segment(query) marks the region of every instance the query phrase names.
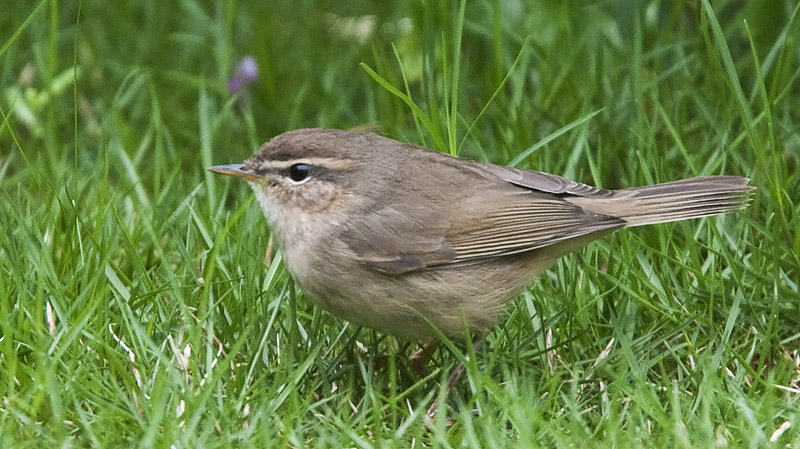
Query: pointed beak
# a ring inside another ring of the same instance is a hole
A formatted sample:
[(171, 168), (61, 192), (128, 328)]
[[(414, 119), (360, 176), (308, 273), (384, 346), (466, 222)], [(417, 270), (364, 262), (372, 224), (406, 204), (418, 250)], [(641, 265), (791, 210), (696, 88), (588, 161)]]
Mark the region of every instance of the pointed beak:
[(230, 164), (228, 165), (220, 165), (208, 167), (208, 170), (217, 173), (239, 177), (250, 182), (256, 182), (263, 181), (264, 177), (256, 174), (244, 168), (244, 164)]

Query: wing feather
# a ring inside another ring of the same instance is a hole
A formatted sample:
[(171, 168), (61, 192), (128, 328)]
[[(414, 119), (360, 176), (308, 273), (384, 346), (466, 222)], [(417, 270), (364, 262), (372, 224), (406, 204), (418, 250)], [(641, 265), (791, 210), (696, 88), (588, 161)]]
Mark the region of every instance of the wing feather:
[[(626, 223), (619, 218), (589, 212), (554, 195), (513, 187), (510, 192), (503, 192), (502, 201), (490, 201), (479, 195), (451, 204), (452, 209), (436, 211), (419, 207), (411, 207), (404, 212), (387, 207), (375, 211), (353, 224), (343, 235), (342, 241), (346, 242), (364, 264), (376, 270), (388, 273), (400, 273), (419, 270), (455, 263), (464, 263), (525, 252), (598, 231), (621, 227)], [(414, 238), (400, 239), (404, 234)], [(454, 222), (453, 217), (462, 217)]]
[(614, 192), (610, 190), (602, 189), (570, 180), (557, 175), (531, 170), (527, 170), (510, 167), (485, 164), (481, 168), (510, 183), (522, 187), (542, 192), (557, 194), (566, 194), (580, 196), (611, 196)]
[(625, 222), (619, 218), (588, 212), (579, 207), (557, 198), (529, 200), (525, 207), (502, 209), (488, 216), (476, 228), (466, 231), (461, 231), (449, 236), (448, 240), (455, 254), (454, 262), (483, 258), (515, 254), (551, 245), (561, 241), (598, 231), (624, 226)]

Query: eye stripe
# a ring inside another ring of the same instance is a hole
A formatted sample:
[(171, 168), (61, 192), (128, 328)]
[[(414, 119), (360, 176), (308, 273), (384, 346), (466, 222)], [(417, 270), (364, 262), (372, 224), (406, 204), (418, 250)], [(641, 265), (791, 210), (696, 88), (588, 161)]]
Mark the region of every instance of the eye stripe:
[(322, 167), (335, 170), (341, 170), (349, 168), (353, 165), (354, 161), (346, 159), (320, 158), (296, 158), (292, 160), (281, 161), (277, 160), (266, 160), (247, 162), (245, 164), (247, 168), (256, 172), (282, 172), (297, 164), (304, 164), (310, 166)]

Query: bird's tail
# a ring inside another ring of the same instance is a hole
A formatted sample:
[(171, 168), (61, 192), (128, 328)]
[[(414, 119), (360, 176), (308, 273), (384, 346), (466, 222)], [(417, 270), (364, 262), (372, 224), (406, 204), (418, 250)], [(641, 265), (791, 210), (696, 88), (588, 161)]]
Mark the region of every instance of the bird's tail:
[[(720, 214), (729, 211), (744, 208), (750, 203), (754, 187), (746, 185), (750, 179), (736, 176), (706, 176), (653, 185), (618, 190), (604, 200), (595, 202), (593, 206), (581, 204), (580, 200), (574, 202), (587, 209), (606, 215), (614, 215), (626, 221), (628, 226), (636, 226), (695, 218)], [(598, 210), (599, 205), (603, 210)]]

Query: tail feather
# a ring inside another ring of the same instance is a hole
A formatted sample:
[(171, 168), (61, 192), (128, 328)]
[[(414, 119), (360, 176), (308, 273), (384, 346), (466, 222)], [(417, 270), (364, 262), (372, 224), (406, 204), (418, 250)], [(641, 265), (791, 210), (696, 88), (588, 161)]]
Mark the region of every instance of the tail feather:
[(655, 185), (618, 190), (604, 201), (594, 200), (594, 207), (577, 200), (578, 205), (594, 212), (617, 216), (626, 221), (628, 226), (636, 226), (682, 220), (714, 215), (746, 207), (750, 201), (754, 187), (746, 185), (750, 179), (736, 176), (707, 176), (687, 179)]

